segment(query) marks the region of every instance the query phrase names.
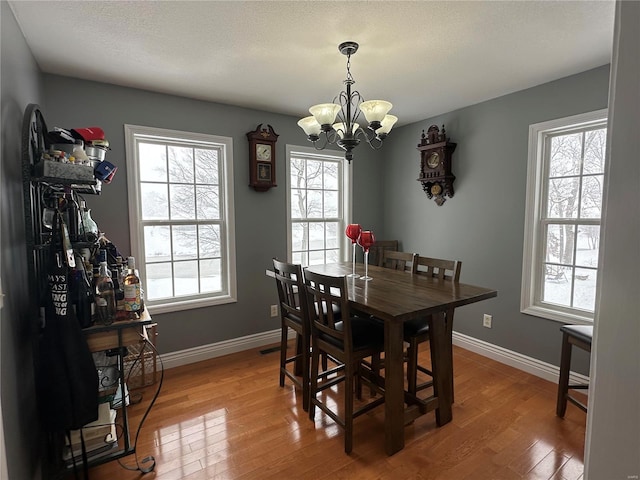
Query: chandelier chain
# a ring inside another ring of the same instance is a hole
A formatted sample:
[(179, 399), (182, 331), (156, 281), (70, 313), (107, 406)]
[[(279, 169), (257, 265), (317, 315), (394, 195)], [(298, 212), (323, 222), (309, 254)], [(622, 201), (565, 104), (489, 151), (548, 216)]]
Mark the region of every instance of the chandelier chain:
[(347, 71), (347, 78), (345, 82), (355, 83), (355, 82), (350, 71), (350, 60), (351, 54), (348, 54), (347, 57), (347, 65), (346, 63)]

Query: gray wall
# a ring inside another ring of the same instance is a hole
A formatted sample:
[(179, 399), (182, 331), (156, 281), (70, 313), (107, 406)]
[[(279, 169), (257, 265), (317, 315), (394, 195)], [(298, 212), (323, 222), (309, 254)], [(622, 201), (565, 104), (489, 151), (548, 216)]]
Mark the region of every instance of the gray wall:
[[(44, 75), (45, 95), (44, 115), (49, 128), (55, 126), (66, 127), (101, 126), (112, 148), (106, 159), (119, 166), (114, 181), (104, 186), (100, 197), (85, 196), (93, 217), (109, 239), (127, 256), (130, 252), (127, 181), (123, 124), (134, 124), (233, 137), (235, 214), (238, 296), (237, 303), (153, 316), (158, 323), (160, 352), (172, 352), (275, 329), (279, 327), (279, 320), (269, 316), (269, 305), (278, 302), (273, 280), (265, 275), (265, 269), (272, 267), (271, 257), (286, 258), (286, 207), (285, 144), (308, 145), (306, 138), (293, 117), (178, 97), (58, 76)], [(375, 231), (381, 229), (382, 206), (381, 153), (361, 145), (354, 158), (354, 218)], [(254, 130), (259, 123), (270, 124), (279, 135), (276, 153), (278, 186), (260, 194), (248, 187), (249, 172), (247, 132)]]
[(605, 208), (600, 258), (603, 264), (598, 280), (601, 285), (592, 351), (592, 369), (587, 430), (584, 480), (639, 478), (640, 474), (640, 352), (640, 325), (638, 319), (640, 308), (640, 283), (637, 273), (640, 269), (640, 168), (639, 162), (640, 140), (638, 133), (640, 116), (640, 2), (618, 2), (616, 10), (614, 52), (612, 67), (609, 120), (609, 163), (604, 198)]
[[(403, 249), (427, 256), (462, 260), (461, 282), (498, 289), (498, 298), (457, 309), (454, 327), (456, 331), (555, 365), (559, 363), (560, 336), (558, 323), (520, 313), (520, 303), (529, 125), (535, 123), (600, 109), (607, 107), (608, 80), (609, 68), (605, 66), (590, 71), (498, 98), (400, 128), (393, 133), (384, 149), (385, 200), (384, 205), (384, 236), (401, 239)], [(445, 125), (448, 134), (457, 147), (453, 155), (453, 172), (456, 176), (454, 196), (439, 207), (423, 193), (420, 182), (416, 181), (419, 170), (419, 153), (416, 148), (422, 132), (432, 124)], [(482, 313), (493, 314), (493, 329), (482, 328)], [(578, 352), (576, 358), (584, 372), (589, 358)]]
[(25, 271), (26, 253), (24, 238), (24, 225), (20, 153), (23, 112), (28, 103), (38, 103), (42, 97), (40, 73), (26, 44), (8, 4), (3, 0), (0, 4), (1, 28), (1, 117), (2, 145), (0, 161), (1, 222), (0, 237), (1, 274), (4, 297), (4, 306), (0, 312), (0, 390), (7, 465), (10, 479), (30, 479), (39, 478), (39, 461), (40, 453), (35, 402), (32, 345), (33, 322), (27, 316), (29, 298)]

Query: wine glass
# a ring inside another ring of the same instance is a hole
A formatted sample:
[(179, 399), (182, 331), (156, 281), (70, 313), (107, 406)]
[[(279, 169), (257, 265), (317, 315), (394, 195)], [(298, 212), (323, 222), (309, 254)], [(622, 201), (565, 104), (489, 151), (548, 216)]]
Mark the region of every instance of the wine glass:
[(368, 276), (368, 262), (369, 248), (375, 243), (375, 239), (374, 235), (372, 231), (362, 231), (358, 240), (358, 244), (362, 247), (364, 252), (365, 274), (361, 279), (368, 281), (373, 278)]
[(360, 224), (349, 224), (346, 228), (345, 233), (348, 238), (352, 241), (352, 259), (353, 265), (352, 270), (352, 274), (349, 274), (348, 277), (359, 278), (359, 276), (355, 272), (355, 261), (356, 243), (362, 231)]

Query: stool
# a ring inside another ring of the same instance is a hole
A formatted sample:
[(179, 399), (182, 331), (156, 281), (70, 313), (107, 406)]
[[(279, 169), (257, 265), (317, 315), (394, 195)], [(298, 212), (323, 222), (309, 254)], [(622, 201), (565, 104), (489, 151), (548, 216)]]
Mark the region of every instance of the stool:
[(589, 384), (569, 384), (570, 366), (571, 362), (572, 346), (574, 345), (588, 352), (591, 352), (591, 347), (593, 331), (593, 326), (581, 325), (565, 325), (559, 329), (563, 332), (562, 348), (556, 412), (557, 416), (564, 417), (567, 405), (567, 400), (570, 401), (583, 411), (587, 411), (587, 406), (569, 394), (569, 389), (588, 389)]

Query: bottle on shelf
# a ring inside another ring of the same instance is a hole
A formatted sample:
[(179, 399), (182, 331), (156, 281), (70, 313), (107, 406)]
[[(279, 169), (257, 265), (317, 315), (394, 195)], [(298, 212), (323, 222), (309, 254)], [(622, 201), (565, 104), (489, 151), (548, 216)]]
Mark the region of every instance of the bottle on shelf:
[(98, 265), (102, 262), (107, 262), (107, 253), (106, 249), (102, 248), (100, 248), (96, 257), (96, 258)]
[(72, 154), (71, 154), (74, 158), (76, 164), (83, 165), (87, 164), (89, 162), (89, 158), (84, 150), (84, 146), (83, 141), (78, 139), (75, 143)]
[(98, 276), (95, 287), (95, 298), (97, 321), (102, 324), (107, 325), (111, 324), (116, 319), (116, 306), (114, 285), (109, 270), (108, 270), (106, 261), (101, 262)]
[(86, 207), (86, 202), (80, 199), (78, 216), (79, 226), (78, 231), (81, 241), (84, 241), (93, 243), (97, 241), (98, 237), (98, 226), (91, 216), (91, 210)]
[(137, 271), (135, 268), (135, 258), (131, 256), (127, 259), (128, 265), (127, 271), (123, 281), (124, 297), (124, 306), (129, 318), (139, 318), (140, 313), (142, 313), (141, 284)]
[(75, 308), (76, 316), (81, 328), (87, 328), (91, 326), (92, 322), (92, 306), (93, 296), (91, 290), (91, 284), (88, 278), (81, 257), (75, 263), (80, 267), (73, 270), (73, 290), (74, 296), (73, 301)]
[(116, 263), (114, 268), (115, 274), (112, 272), (115, 287), (117, 315), (115, 320), (124, 320), (128, 319), (128, 314), (125, 310), (124, 303), (124, 288), (125, 266), (122, 256), (118, 255), (116, 257)]
[(123, 285), (124, 273), (124, 264), (123, 260), (121, 256), (117, 256), (115, 263), (111, 266), (112, 274), (112, 278), (114, 283), (114, 287), (116, 292), (116, 300), (122, 300), (124, 297)]
[(64, 211), (63, 216), (63, 220), (67, 228), (69, 236), (71, 241), (78, 241), (79, 207), (74, 197), (73, 193), (69, 193), (64, 195), (62, 202), (62, 207)]

